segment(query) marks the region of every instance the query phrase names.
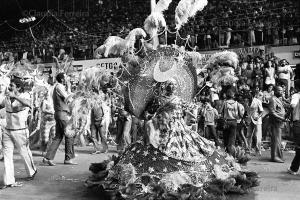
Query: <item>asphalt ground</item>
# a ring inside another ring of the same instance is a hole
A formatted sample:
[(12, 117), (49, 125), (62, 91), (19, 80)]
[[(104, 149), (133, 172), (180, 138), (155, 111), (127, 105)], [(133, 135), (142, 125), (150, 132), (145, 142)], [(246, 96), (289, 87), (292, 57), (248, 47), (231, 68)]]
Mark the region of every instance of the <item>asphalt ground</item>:
[[(62, 199), (71, 200), (101, 200), (101, 194), (95, 189), (88, 189), (84, 186), (84, 182), (91, 174), (88, 169), (91, 163), (100, 162), (107, 158), (108, 154), (103, 154), (91, 155), (93, 148), (88, 146), (89, 147), (76, 147), (77, 161), (79, 165), (73, 166), (63, 164), (64, 158), (64, 154), (62, 148), (58, 151), (54, 161), (58, 165), (54, 166), (47, 166), (43, 164), (41, 154), (37, 151), (33, 151), (34, 159), (38, 172), (34, 180), (30, 181), (25, 181), (26, 175), (25, 169), (22, 161), (20, 157), (16, 152), (15, 157), (15, 176), (18, 181), (23, 181), (23, 186), (15, 188), (8, 188), (0, 191), (0, 200), (58, 200)], [(248, 169), (258, 172), (260, 176), (260, 185), (252, 190), (246, 195), (231, 195), (227, 199), (240, 200), (300, 200), (300, 175), (291, 175), (287, 173), (287, 168), (289, 167), (294, 154), (290, 152), (284, 152), (285, 163), (276, 163), (270, 162), (270, 151), (264, 151), (261, 157), (252, 157), (252, 159), (247, 165)], [(3, 178), (2, 176), (4, 167), (2, 162), (0, 162), (0, 185), (2, 184)], [(109, 154), (115, 153), (112, 148)]]

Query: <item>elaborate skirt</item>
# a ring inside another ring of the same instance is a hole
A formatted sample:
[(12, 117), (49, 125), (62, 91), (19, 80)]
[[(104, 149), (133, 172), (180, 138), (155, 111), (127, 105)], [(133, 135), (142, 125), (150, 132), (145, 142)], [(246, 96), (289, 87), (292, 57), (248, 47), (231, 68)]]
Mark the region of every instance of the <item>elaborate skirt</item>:
[(235, 159), (221, 150), (215, 149), (212, 142), (203, 138), (196, 133), (188, 130), (179, 122), (175, 122), (166, 129), (159, 128), (159, 137), (155, 136), (155, 127), (151, 137), (155, 137), (151, 143), (147, 145), (140, 141), (129, 146), (124, 153), (119, 156), (101, 163), (93, 163), (89, 169), (94, 173), (86, 182), (87, 186), (101, 185), (102, 191), (110, 194), (114, 199), (118, 196), (126, 199), (168, 199), (166, 196), (175, 195), (173, 199), (180, 199), (183, 191), (195, 196), (189, 199), (220, 199), (224, 194), (232, 192), (242, 194), (247, 192), (249, 188), (259, 185), (257, 181), (258, 177), (256, 173), (243, 170), (239, 164), (235, 162)]

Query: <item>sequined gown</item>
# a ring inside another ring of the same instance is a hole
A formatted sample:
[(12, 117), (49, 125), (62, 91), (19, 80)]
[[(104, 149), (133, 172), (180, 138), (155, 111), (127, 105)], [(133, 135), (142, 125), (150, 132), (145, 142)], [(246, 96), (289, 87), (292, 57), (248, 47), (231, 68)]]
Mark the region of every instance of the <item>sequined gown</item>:
[[(118, 162), (112, 169), (113, 171), (125, 165), (133, 166), (136, 173), (137, 179), (144, 174), (154, 175), (162, 178), (170, 173), (179, 172), (183, 172), (192, 178), (194, 185), (202, 184), (204, 179), (209, 178), (216, 165), (219, 166), (225, 165), (229, 167), (232, 165), (232, 160), (228, 160), (228, 155), (220, 150), (216, 150), (214, 143), (202, 137), (197, 133), (188, 129), (187, 128), (182, 117), (183, 111), (182, 103), (178, 97), (164, 97), (160, 99), (160, 107), (152, 120), (148, 121), (146, 126), (150, 144), (146, 145), (141, 141), (131, 145), (126, 150), (119, 158)], [(120, 176), (114, 173), (113, 172), (111, 176)]]

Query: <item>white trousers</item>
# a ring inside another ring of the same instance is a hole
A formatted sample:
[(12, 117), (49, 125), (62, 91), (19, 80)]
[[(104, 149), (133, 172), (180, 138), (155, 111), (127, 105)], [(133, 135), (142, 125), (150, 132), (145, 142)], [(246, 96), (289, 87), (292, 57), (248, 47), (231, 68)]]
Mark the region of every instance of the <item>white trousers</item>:
[(32, 154), (29, 148), (29, 133), (28, 129), (24, 129), (26, 130), (22, 130), (14, 131), (6, 130), (3, 134), (3, 145), (4, 167), (4, 175), (3, 181), (4, 179), (4, 185), (8, 185), (16, 183), (15, 182), (14, 171), (13, 156), (14, 148), (16, 148), (20, 154), (24, 162), (26, 171), (28, 175), (28, 176), (32, 176), (35, 172), (36, 168), (34, 164)]
[(252, 147), (252, 140), (254, 136), (256, 138), (256, 142), (255, 146), (256, 150), (259, 150), (260, 151), (262, 139), (262, 124), (255, 124), (252, 122), (251, 122), (247, 130), (248, 146), (250, 150)]

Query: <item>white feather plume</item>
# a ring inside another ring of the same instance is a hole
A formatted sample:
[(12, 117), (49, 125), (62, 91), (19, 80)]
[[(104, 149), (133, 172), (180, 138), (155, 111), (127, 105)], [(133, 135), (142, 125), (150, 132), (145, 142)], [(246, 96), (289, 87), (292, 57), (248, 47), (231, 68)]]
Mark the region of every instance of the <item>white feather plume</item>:
[(172, 1), (173, 0), (161, 0), (159, 1), (158, 1), (154, 9), (154, 12), (162, 12), (168, 9), (169, 6)]
[(101, 56), (104, 54), (105, 50), (105, 46), (103, 45), (102, 45), (96, 49), (94, 53), (94, 57), (97, 58), (103, 57)]
[(203, 9), (207, 4), (208, 3), (207, 0), (181, 0), (178, 4), (175, 11), (175, 17), (176, 29), (179, 30), (183, 24), (187, 23), (187, 22), (189, 18), (194, 16), (197, 12), (203, 10)]
[(194, 4), (193, 5), (190, 13), (190, 17), (191, 17), (195, 16), (198, 11), (202, 11), (204, 8), (208, 3), (208, 1), (206, 0), (195, 0)]
[(136, 40), (136, 36), (142, 36), (144, 39), (146, 36), (146, 32), (141, 28), (136, 28), (131, 31), (129, 33), (125, 39), (126, 41), (126, 47), (129, 48), (134, 47), (135, 42)]
[(192, 58), (192, 62), (194, 67), (197, 68), (198, 68), (199, 63), (203, 62), (202, 61), (203, 55), (198, 52), (194, 51), (187, 51), (186, 53)]
[(146, 19), (144, 23), (144, 28), (146, 32), (152, 36), (156, 34), (157, 34), (159, 28), (162, 27), (166, 27), (166, 22), (164, 17), (162, 13), (160, 12), (152, 12)]
[(106, 40), (103, 45), (105, 46), (104, 56), (107, 57), (111, 54), (115, 55), (119, 55), (123, 53), (121, 52), (126, 48), (125, 44), (125, 40), (117, 36), (109, 36)]
[(208, 67), (211, 67), (222, 64), (222, 63), (225, 64), (232, 66), (234, 68), (236, 68), (237, 67), (239, 62), (239, 58), (237, 54), (235, 52), (229, 51), (221, 51), (223, 52), (218, 52), (212, 55), (208, 61)]
[(158, 31), (160, 27), (166, 27), (166, 22), (162, 12), (168, 9), (169, 6), (172, 1), (173, 0), (160, 0), (154, 7), (151, 13), (146, 19), (144, 23), (144, 28), (146, 32), (152, 36), (156, 34), (157, 34)]
[(139, 36), (146, 37), (146, 34), (144, 30), (140, 28), (136, 28), (131, 31), (125, 39), (121, 38), (117, 36), (110, 36), (105, 40), (104, 44), (97, 48), (95, 52), (95, 57), (100, 57), (101, 54), (104, 54), (104, 57), (108, 57), (108, 55), (120, 55), (120, 56), (124, 55), (125, 52), (134, 48), (134, 45), (136, 40), (136, 36)]

